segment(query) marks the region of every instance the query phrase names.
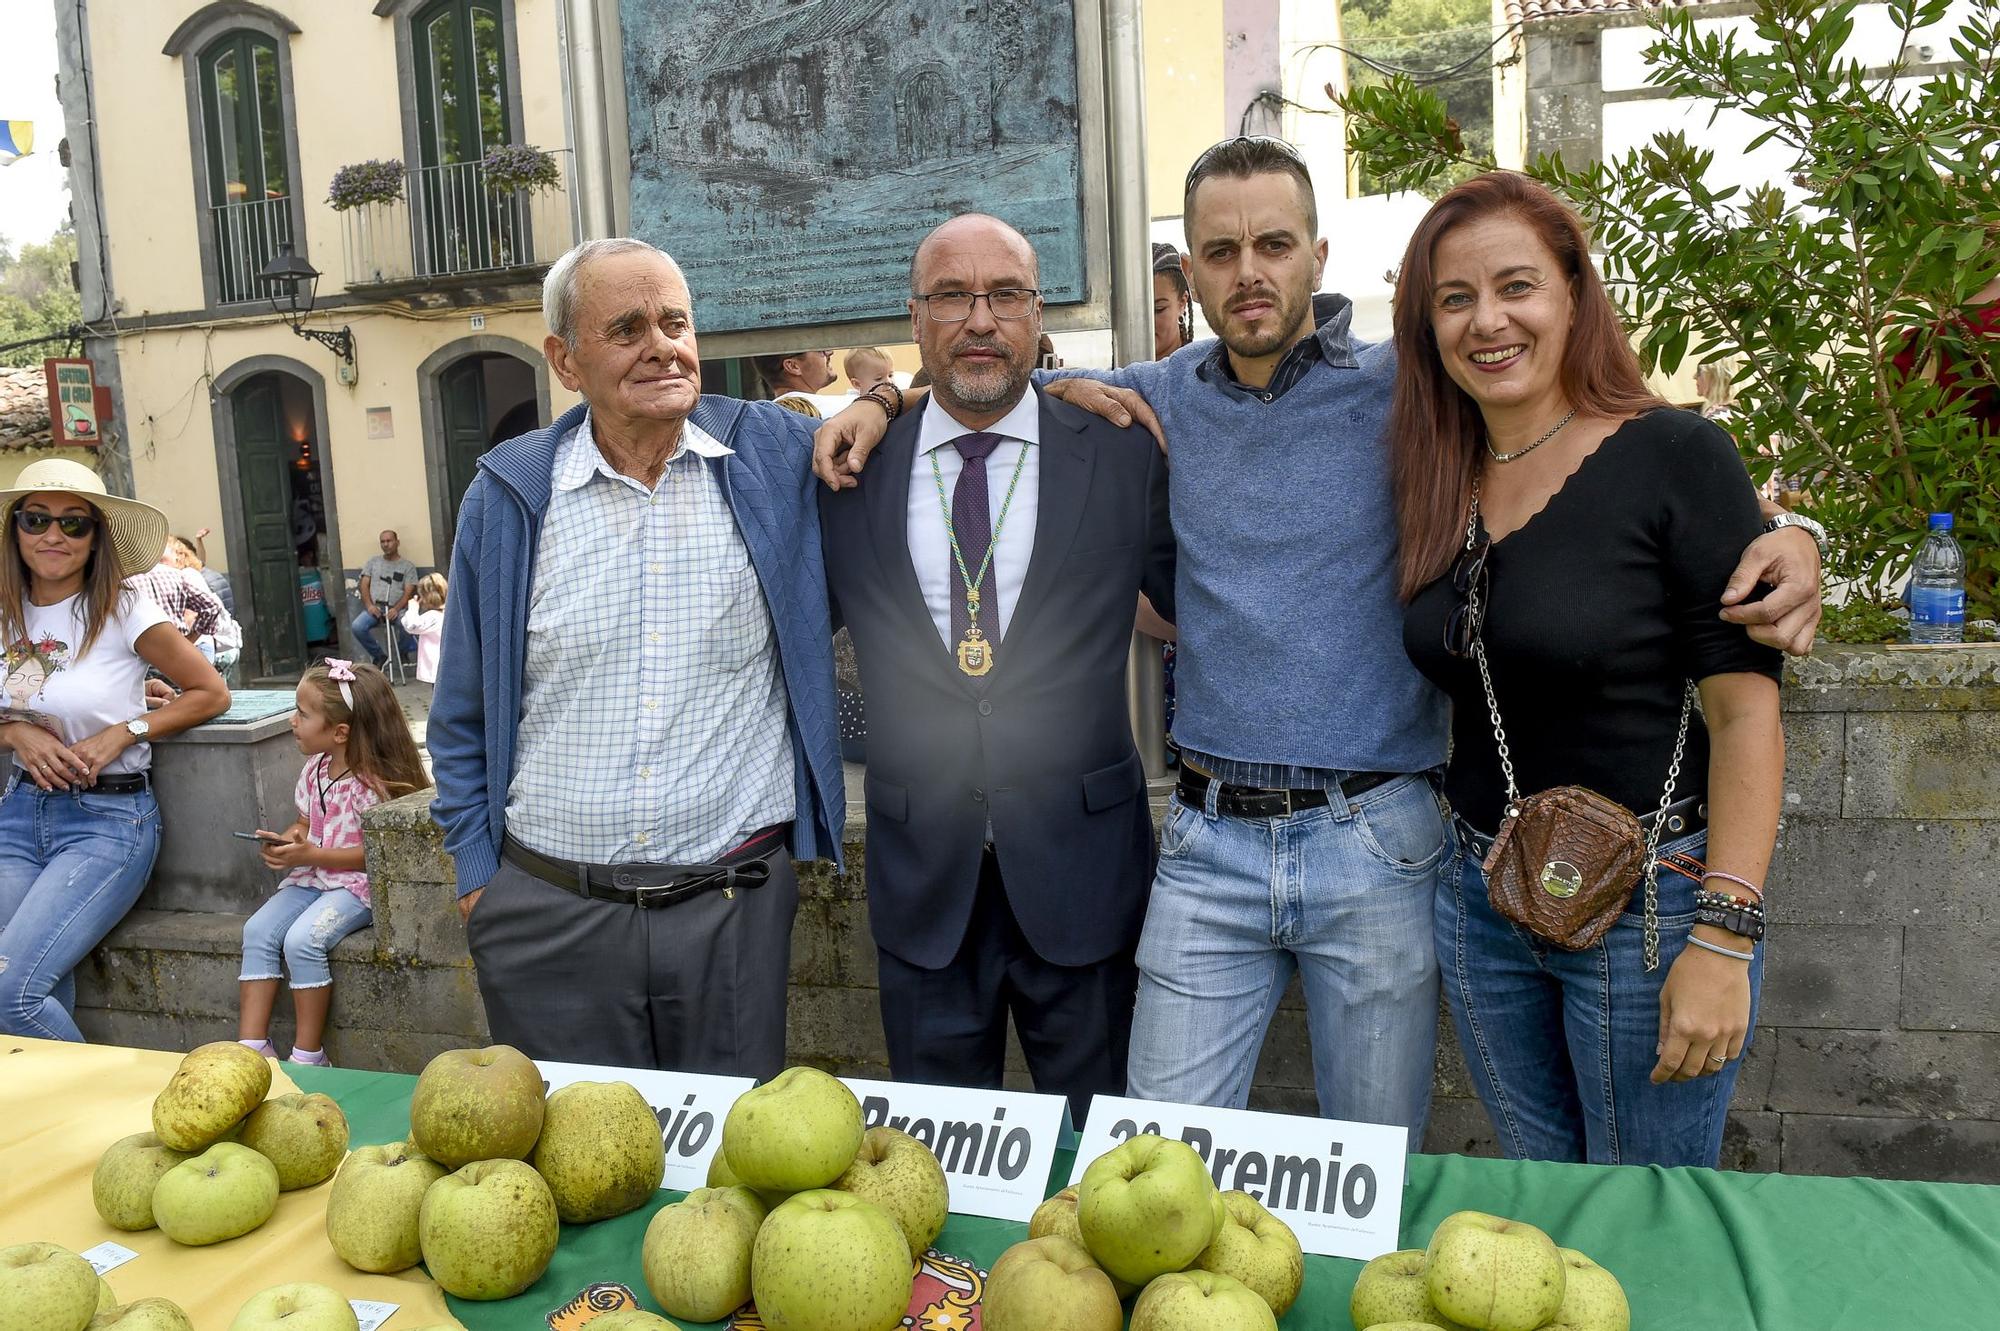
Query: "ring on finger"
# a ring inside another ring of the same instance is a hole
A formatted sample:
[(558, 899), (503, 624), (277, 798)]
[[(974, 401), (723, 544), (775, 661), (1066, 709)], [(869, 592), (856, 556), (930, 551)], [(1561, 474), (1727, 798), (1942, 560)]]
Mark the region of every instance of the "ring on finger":
[(1725, 1056), (1713, 1055), (1708, 1058), (1708, 1062), (1715, 1065), (1721, 1066), (1726, 1064), (1728, 1060)]

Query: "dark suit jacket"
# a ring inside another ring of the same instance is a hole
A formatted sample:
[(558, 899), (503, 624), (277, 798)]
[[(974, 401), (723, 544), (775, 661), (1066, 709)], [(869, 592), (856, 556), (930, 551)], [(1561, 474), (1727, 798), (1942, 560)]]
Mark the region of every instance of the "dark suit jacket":
[(1163, 615), (1172, 615), (1174, 553), (1165, 465), (1150, 435), (1136, 427), (1122, 430), (1062, 402), (1041, 397), (1037, 527), (1023, 589), (989, 674), (976, 679), (961, 673), (926, 609), (907, 542), (909, 488), (921, 414), (915, 410), (893, 424), (857, 488), (821, 493), (822, 532), (835, 615), (852, 633), (868, 708), (866, 877), (874, 938), (882, 948), (913, 965), (935, 969), (949, 964), (964, 938), (978, 883), (989, 816), (1006, 896), (1029, 944), (1045, 960), (1074, 967), (1098, 962), (1136, 943), (1154, 868), (1154, 836), (1126, 703), (1126, 665), (1137, 595), (1143, 590)]

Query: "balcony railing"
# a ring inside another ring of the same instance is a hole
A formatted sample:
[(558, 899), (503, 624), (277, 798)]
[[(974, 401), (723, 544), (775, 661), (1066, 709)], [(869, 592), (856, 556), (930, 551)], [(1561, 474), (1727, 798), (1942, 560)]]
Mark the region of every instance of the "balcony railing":
[(210, 207), (210, 217), (216, 264), (217, 302), (226, 304), (265, 300), (270, 294), (257, 276), (283, 248), (293, 243), (291, 201), (286, 195)]
[(489, 185), (483, 161), (420, 168), (407, 173), (405, 199), (346, 210), (341, 215), (348, 287), (360, 287), (528, 269), (549, 265), (573, 244), (569, 212), (570, 153), (566, 149), (553, 153), (561, 169), (561, 185), (540, 191), (500, 190)]

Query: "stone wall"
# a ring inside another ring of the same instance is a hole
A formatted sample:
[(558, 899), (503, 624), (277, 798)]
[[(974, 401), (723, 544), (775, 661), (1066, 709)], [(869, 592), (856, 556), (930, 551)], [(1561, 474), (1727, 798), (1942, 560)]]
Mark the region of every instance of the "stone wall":
[[(2000, 649), (1905, 653), (1827, 648), (1794, 668), (1785, 693), (1788, 758), (1784, 821), (1770, 886), (1770, 957), (1758, 1028), (1737, 1089), (1724, 1158), (1738, 1169), (2000, 1182), (2000, 795)], [(452, 900), (451, 872), (421, 795), (370, 812), (367, 850), (377, 898), (376, 926), (347, 940), (337, 952), (331, 1055), (345, 1065), (414, 1071), (436, 1050), (484, 1040), (484, 1021)], [(79, 972), (80, 1021), (94, 1038), (168, 1049), (234, 1035), (234, 979), (243, 914), (138, 910)], [(806, 866), (792, 949), (791, 1058), (862, 1076), (887, 1074), (861, 875), (863, 847), (858, 806), (848, 829), (848, 870)], [(1305, 1015), (1295, 990), (1282, 1002), (1260, 1060), (1253, 1105), (1303, 1114), (1314, 1109)], [(1428, 1150), (1492, 1153), (1495, 1142), (1444, 1022)], [(1027, 1086), (1018, 1050), (1012, 1051), (1010, 1081)]]

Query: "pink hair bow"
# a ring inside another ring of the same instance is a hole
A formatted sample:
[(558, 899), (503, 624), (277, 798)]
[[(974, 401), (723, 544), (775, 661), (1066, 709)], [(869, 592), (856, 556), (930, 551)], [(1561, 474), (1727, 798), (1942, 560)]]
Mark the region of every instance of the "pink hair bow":
[(327, 657), (324, 661), (329, 677), (339, 685), (339, 690), (345, 704), (351, 712), (354, 706), (352, 692), (350, 685), (356, 678), (352, 662), (346, 659)]

